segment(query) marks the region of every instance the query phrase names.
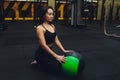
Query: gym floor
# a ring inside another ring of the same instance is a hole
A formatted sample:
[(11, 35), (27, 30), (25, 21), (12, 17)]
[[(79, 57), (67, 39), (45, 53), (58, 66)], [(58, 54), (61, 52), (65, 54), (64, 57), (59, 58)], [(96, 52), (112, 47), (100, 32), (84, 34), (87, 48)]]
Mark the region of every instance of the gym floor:
[[(98, 26), (93, 26), (80, 29), (78, 28), (65, 27), (63, 24), (57, 22), (55, 23), (58, 35), (63, 45), (66, 49), (72, 49), (82, 54), (85, 60), (86, 65), (84, 70), (81, 76), (80, 75), (78, 79), (71, 79), (74, 80), (120, 80), (120, 38), (117, 38), (105, 36), (102, 30), (103, 29), (99, 29), (95, 28)], [(36, 33), (35, 35), (34, 22), (32, 21), (10, 21), (6, 22), (6, 24), (8, 27), (9, 28), (3, 31), (0, 31), (0, 79), (3, 80), (70, 80), (69, 78), (62, 75), (56, 74), (47, 73), (44, 71), (37, 68), (39, 67), (31, 66), (30, 64), (31, 60), (32, 62), (34, 58), (34, 54), (39, 44), (37, 40)], [(56, 45), (53, 49), (57, 52), (61, 52), (59, 50), (58, 51)]]

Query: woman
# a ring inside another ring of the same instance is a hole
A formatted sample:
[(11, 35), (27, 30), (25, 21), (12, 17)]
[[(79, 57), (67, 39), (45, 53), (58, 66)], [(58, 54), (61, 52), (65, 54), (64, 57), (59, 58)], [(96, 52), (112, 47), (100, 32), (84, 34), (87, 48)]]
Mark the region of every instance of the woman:
[(57, 70), (61, 70), (61, 64), (63, 61), (64, 63), (66, 59), (65, 58), (64, 54), (59, 55), (52, 50), (52, 48), (54, 45), (55, 43), (64, 53), (69, 52), (73, 51), (72, 50), (68, 50), (64, 49), (64, 48), (61, 43), (56, 33), (56, 29), (54, 25), (53, 26), (52, 22), (54, 18), (54, 11), (52, 7), (48, 6), (41, 9), (43, 10), (40, 12), (40, 25), (37, 26), (36, 29), (37, 36), (39, 41), (40, 45), (35, 54), (35, 60), (30, 64), (39, 64), (43, 66), (47, 69), (49, 70), (53, 70), (53, 69), (57, 71)]

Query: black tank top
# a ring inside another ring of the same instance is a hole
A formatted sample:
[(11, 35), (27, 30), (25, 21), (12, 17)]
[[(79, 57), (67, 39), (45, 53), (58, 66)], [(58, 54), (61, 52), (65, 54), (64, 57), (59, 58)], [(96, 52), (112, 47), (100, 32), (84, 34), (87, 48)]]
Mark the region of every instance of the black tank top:
[[(43, 27), (46, 31), (44, 35), (45, 36), (46, 44), (50, 44), (55, 42), (56, 33), (56, 29), (54, 33), (51, 32), (46, 29), (44, 25), (42, 25)], [(51, 24), (51, 26), (52, 26), (52, 25)]]

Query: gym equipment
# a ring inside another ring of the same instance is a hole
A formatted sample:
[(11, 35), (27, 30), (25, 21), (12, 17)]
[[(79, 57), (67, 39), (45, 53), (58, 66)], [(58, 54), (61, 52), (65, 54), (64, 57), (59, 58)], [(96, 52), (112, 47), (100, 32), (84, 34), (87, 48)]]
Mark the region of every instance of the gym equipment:
[(62, 63), (62, 69), (63, 73), (69, 76), (76, 76), (80, 74), (78, 73), (81, 73), (83, 71), (85, 64), (81, 54), (78, 52), (74, 51), (72, 52), (66, 53), (66, 62)]

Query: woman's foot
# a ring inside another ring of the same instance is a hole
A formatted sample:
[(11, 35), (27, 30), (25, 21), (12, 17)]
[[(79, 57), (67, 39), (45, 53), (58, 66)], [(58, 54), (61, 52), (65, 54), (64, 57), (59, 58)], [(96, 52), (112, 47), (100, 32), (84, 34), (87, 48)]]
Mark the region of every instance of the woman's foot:
[(31, 62), (31, 65), (38, 64), (36, 60), (35, 60)]

